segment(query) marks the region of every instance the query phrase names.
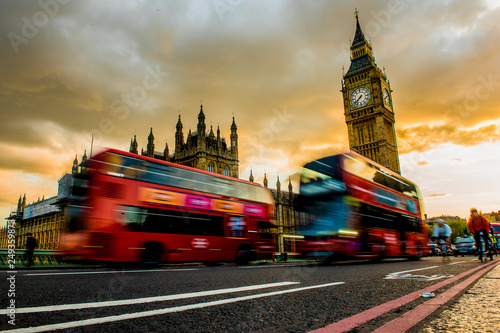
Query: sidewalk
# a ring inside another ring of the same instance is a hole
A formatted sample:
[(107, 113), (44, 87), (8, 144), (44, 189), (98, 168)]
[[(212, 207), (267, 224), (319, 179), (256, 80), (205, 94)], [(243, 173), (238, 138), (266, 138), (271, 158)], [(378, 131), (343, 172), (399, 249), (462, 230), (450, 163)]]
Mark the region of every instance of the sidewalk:
[(445, 310), (435, 319), (423, 328), (421, 332), (425, 333), (444, 332), (462, 333), (477, 332), (500, 332), (500, 265), (496, 264), (494, 268), (484, 276), (477, 281), (471, 288)]

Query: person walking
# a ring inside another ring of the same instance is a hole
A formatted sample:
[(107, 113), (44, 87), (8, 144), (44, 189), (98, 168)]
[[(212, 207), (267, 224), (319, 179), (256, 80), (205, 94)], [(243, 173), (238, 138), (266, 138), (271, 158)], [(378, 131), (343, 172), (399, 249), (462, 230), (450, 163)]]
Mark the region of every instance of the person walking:
[(35, 238), (32, 235), (32, 233), (27, 233), (26, 236), (27, 236), (26, 243), (26, 249), (25, 260), (27, 261), (27, 265), (30, 266), (33, 264), (33, 257), (34, 251), (37, 246), (37, 242)]

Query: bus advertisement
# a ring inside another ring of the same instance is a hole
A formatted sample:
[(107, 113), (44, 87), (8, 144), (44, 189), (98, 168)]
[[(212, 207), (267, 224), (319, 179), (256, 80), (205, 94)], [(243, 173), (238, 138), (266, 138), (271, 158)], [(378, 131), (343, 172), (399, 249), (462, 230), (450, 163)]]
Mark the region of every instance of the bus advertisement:
[(83, 173), (74, 176), (73, 199), (64, 211), (68, 219), (68, 229), (63, 238), (63, 258), (72, 261), (76, 260), (123, 263), (128, 262), (156, 263), (163, 262), (202, 262), (235, 261), (246, 265), (249, 261), (272, 258), (275, 250), (274, 200), (270, 192), (258, 184), (147, 157), (108, 148), (82, 163)]
[(426, 226), (423, 222), (421, 209), (422, 205), (418, 187), (410, 181), (353, 151), (328, 157), (311, 162), (302, 167), (298, 202), (298, 209), (308, 215), (306, 222), (298, 231), (297, 250), (306, 257), (327, 261), (339, 258), (369, 258), (378, 259), (386, 257), (405, 257), (417, 259), (423, 255), (427, 247), (428, 237)]

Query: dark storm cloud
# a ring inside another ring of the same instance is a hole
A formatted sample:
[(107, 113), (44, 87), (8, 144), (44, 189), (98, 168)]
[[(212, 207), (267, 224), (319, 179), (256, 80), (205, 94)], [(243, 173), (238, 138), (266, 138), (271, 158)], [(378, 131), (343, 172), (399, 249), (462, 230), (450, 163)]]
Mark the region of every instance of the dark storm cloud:
[[(229, 137), (229, 128), (234, 115), (240, 137), (240, 165), (243, 170), (250, 164), (270, 168), (293, 168), (307, 159), (331, 152), (347, 145), (347, 131), (345, 123), (341, 89), (342, 67), (349, 67), (349, 43), (355, 32), (354, 8), (358, 8), (361, 26), (372, 44), (378, 66), (385, 67), (392, 87), (401, 152), (421, 151), (444, 142), (451, 142), (461, 145), (491, 141), (490, 135), (498, 135), (498, 128), (463, 130), (484, 122), (498, 121), (500, 78), (497, 47), (500, 41), (497, 20), (500, 8), (487, 8), (486, 2), (461, 0), (444, 2), (407, 0), (393, 1), (145, 1), (136, 2), (47, 0), (4, 2), (0, 4), (0, 86), (0, 145), (11, 148), (0, 166), (0, 170), (18, 170), (30, 173), (59, 176), (76, 155), (89, 148), (92, 134), (96, 145), (127, 149), (131, 138), (136, 134), (140, 147), (145, 146), (150, 126), (154, 129), (157, 149), (163, 149), (166, 140), (172, 151), (176, 121), (180, 112), (184, 127), (184, 135), (195, 129), (202, 99), (208, 126), (220, 127), (223, 136)], [(44, 171), (47, 156), (58, 162)], [(428, 123), (446, 123), (451, 127), (438, 129)], [(415, 139), (424, 133), (429, 136), (424, 140)], [(284, 155), (290, 165), (284, 167)]]

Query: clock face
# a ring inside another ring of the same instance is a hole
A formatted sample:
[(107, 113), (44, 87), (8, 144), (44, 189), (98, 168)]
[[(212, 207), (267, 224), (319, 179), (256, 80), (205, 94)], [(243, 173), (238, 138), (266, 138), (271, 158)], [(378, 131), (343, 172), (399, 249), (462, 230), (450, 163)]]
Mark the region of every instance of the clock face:
[(384, 88), (382, 91), (384, 104), (389, 107), (391, 106), (391, 102), (389, 93), (387, 89), (388, 88)]
[(351, 96), (351, 104), (355, 107), (361, 107), (367, 104), (370, 98), (370, 93), (368, 89), (364, 87), (360, 87), (355, 90), (354, 91)]

